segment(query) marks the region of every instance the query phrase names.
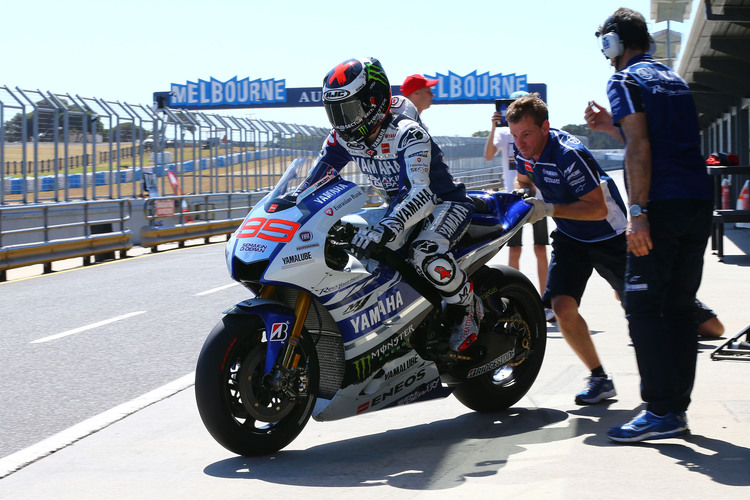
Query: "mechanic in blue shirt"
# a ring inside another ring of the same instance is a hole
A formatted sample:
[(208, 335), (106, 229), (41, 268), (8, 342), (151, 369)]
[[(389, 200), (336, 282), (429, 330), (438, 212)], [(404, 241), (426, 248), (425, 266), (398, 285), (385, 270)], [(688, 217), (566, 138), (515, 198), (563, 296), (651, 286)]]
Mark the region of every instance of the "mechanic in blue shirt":
[(630, 207), (627, 231), (627, 257), (625, 307), (641, 379), (641, 397), (647, 404), (646, 409), (626, 424), (609, 430), (608, 436), (616, 442), (630, 442), (683, 435), (689, 433), (686, 415), (694, 382), (697, 357), (697, 318), (694, 312), (697, 291), (702, 277), (703, 257), (710, 230), (713, 197), (710, 182), (701, 153), (697, 114), (690, 90), (685, 81), (669, 67), (654, 61), (649, 54), (650, 40), (645, 18), (633, 9), (620, 8), (606, 20), (597, 33), (602, 43), (602, 51), (616, 71), (609, 81), (607, 90), (612, 112), (611, 118), (600, 109), (587, 108), (586, 117), (593, 128), (609, 119), (608, 127), (618, 126), (626, 143), (625, 168)]
[(586, 386), (574, 399), (577, 404), (593, 404), (616, 395), (612, 379), (605, 371), (596, 351), (586, 322), (579, 312), (579, 305), (587, 283), (594, 269), (607, 280), (620, 297), (623, 295), (625, 266), (625, 230), (627, 222), (625, 206), (613, 180), (609, 178), (578, 139), (566, 132), (550, 128), (546, 104), (535, 93), (518, 99), (508, 107), (506, 117), (514, 143), (517, 174), (515, 182), (517, 188), (523, 189), (531, 196), (539, 189), (545, 201), (530, 197), (526, 199), (535, 207), (527, 223), (533, 223), (545, 216), (552, 216), (557, 227), (552, 233), (552, 250), (546, 288), (542, 297), (546, 305), (551, 304), (563, 336), (591, 373)]

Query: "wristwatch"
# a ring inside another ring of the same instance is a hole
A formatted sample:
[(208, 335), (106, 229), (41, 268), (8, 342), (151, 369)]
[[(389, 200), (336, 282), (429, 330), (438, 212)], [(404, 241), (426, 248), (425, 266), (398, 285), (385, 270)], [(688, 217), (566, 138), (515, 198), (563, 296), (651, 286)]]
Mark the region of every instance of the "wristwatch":
[(642, 208), (639, 204), (634, 204), (629, 206), (629, 213), (631, 217), (637, 217), (641, 215), (642, 214), (647, 214), (647, 210), (646, 208)]

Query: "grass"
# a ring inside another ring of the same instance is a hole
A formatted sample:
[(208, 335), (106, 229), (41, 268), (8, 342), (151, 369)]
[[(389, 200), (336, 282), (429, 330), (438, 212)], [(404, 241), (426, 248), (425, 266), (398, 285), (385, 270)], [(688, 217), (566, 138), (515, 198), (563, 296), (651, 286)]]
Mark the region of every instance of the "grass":
[[(136, 167), (153, 165), (150, 159), (151, 151), (147, 152), (135, 158), (120, 158), (119, 165), (116, 160), (116, 150), (113, 146), (112, 155), (112, 170), (131, 168), (135, 163)], [(180, 150), (165, 150), (174, 153), (174, 161), (189, 161), (198, 158), (209, 158), (216, 149), (206, 149), (185, 147)], [(2, 160), (7, 165), (8, 162), (23, 162), (23, 148), (21, 144), (4, 144), (3, 149)], [(54, 143), (38, 143), (36, 152), (38, 162), (46, 162), (54, 159), (56, 155)], [(110, 166), (109, 158), (101, 161), (100, 153), (104, 151), (110, 152), (109, 143), (99, 143), (96, 148), (96, 164), (93, 170), (100, 171), (110, 171)], [(69, 143), (67, 157), (70, 158), (82, 156), (85, 152), (92, 156), (93, 149), (91, 144), (87, 144), (85, 150), (82, 143)], [(63, 145), (58, 145), (56, 156), (60, 159), (58, 173), (63, 171), (65, 152)], [(34, 144), (26, 144), (26, 161), (34, 161)], [(67, 174), (83, 173), (85, 169), (81, 166), (68, 166)], [(19, 178), (24, 176), (18, 173), (9, 172), (13, 166), (6, 166), (3, 176)], [(120, 143), (120, 150), (130, 150), (132, 143)], [(49, 175), (54, 173), (53, 169), (40, 169), (40, 175)], [(233, 153), (244, 151), (239, 148), (234, 148)], [(92, 171), (91, 164), (86, 169), (87, 173)], [(33, 169), (27, 175), (33, 175)], [(252, 149), (247, 147), (246, 151)], [(74, 160), (69, 160), (70, 164)]]
[[(4, 145), (4, 161), (21, 161), (23, 158), (23, 148), (21, 144), (10, 143)], [(37, 147), (38, 160), (50, 160), (55, 158), (55, 143), (39, 143)], [(68, 157), (79, 156), (84, 153), (84, 148), (82, 143), (68, 143)], [(34, 156), (34, 143), (26, 143), (26, 150), (27, 160), (33, 160)], [(62, 144), (58, 144), (57, 147), (58, 158), (64, 158), (64, 154), (65, 150)], [(108, 143), (101, 144), (97, 144), (97, 151), (108, 150)], [(121, 143), (121, 149), (130, 147), (132, 143)], [(92, 145), (87, 143), (86, 150), (90, 154), (92, 150)]]

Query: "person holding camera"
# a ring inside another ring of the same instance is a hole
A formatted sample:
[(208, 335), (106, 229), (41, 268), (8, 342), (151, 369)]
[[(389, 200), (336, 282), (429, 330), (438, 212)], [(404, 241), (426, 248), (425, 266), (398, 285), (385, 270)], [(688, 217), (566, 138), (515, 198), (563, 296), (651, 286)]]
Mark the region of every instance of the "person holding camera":
[[(492, 116), (492, 127), (485, 145), (484, 156), (486, 161), (491, 161), (495, 156), (499, 157), (503, 173), (503, 183), (505, 191), (510, 192), (517, 188), (514, 184), (516, 176), (516, 170), (513, 146), (513, 139), (504, 116), (504, 110), (508, 103), (515, 99), (529, 94), (524, 91), (516, 91), (511, 94), (509, 99), (502, 99), (496, 100), (496, 110)], [(540, 295), (546, 288), (548, 265), (547, 247), (549, 243), (547, 217), (541, 219), (532, 225), (533, 230), (534, 252), (537, 262), (537, 269)], [(522, 237), (523, 229), (519, 229), (508, 242), (509, 256), (509, 266), (519, 270), (522, 248)], [(556, 317), (551, 308), (545, 307), (545, 314), (547, 322), (556, 322)]]

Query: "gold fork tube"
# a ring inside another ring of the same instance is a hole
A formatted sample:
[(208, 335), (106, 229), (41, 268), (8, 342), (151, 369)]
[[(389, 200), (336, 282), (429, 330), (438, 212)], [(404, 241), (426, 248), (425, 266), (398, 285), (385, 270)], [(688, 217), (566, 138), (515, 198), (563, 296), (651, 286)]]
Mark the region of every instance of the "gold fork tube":
[(283, 360), (282, 365), (286, 368), (296, 368), (300, 359), (299, 355), (293, 357), (294, 349), (298, 344), (301, 334), (309, 309), (311, 302), (311, 295), (301, 290), (298, 294), (294, 312), (295, 314), (295, 322), (293, 326), (288, 341), (288, 345)]
[(275, 298), (276, 292), (276, 286), (270, 285), (265, 285), (261, 288), (259, 298), (267, 299), (271, 299)]

